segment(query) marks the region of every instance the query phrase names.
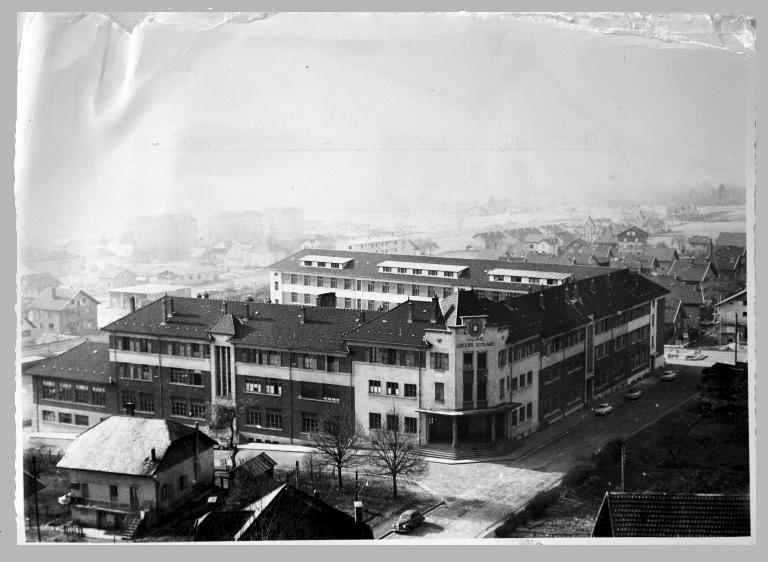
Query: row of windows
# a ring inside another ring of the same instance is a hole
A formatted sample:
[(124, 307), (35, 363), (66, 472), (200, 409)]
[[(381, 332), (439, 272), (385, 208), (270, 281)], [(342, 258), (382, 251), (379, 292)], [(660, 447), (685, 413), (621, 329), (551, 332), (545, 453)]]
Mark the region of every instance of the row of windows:
[[(344, 278), (343, 281), (343, 290), (349, 290), (387, 293), (394, 292), (401, 295), (406, 294), (406, 290), (407, 284), (401, 283), (380, 282), (349, 279)], [(293, 285), (298, 285), (300, 280), (303, 286), (308, 286), (338, 288), (339, 284), (339, 279), (334, 277), (330, 277), (290, 274), (290, 283)], [(427, 296), (437, 296), (439, 287), (411, 284), (410, 293), (413, 296), (420, 296), (423, 286)], [(452, 292), (452, 287), (441, 287), (443, 297), (449, 296)], [(445, 272), (444, 277), (453, 277), (453, 272)], [(309, 296), (305, 294), (305, 298)]]
[(89, 417), (86, 415), (73, 414), (64, 412), (59, 412), (57, 417), (56, 411), (42, 410), (41, 414), (42, 416), (42, 420), (48, 422), (55, 422), (65, 424), (72, 424), (82, 426), (89, 426)]
[(175, 416), (202, 419), (206, 419), (207, 406), (206, 402), (199, 400), (187, 400), (186, 398), (178, 397), (171, 397), (171, 415)]
[(564, 334), (547, 339), (542, 342), (542, 355), (547, 355), (578, 344), (585, 340), (585, 330), (583, 327)]
[[(407, 398), (417, 398), (417, 385), (407, 383), (403, 385), (403, 396)], [(386, 382), (386, 394), (389, 396), (400, 396), (400, 387), (399, 383), (393, 382)], [(381, 394), (382, 389), (380, 380), (369, 380), (369, 394)]]
[(300, 382), (300, 398), (307, 399), (331, 401), (332, 402), (339, 402), (341, 397), (341, 387), (337, 385), (333, 385), (308, 382)]
[(155, 366), (143, 365), (127, 363), (118, 363), (117, 368), (118, 376), (122, 379), (127, 379), (148, 381), (152, 381), (154, 376), (158, 376), (159, 368)]
[(366, 347), (364, 350), (364, 361), (370, 363), (376, 363), (388, 365), (396, 365), (410, 367), (415, 367), (419, 366), (419, 351), (404, 350), (389, 348)]
[[(393, 414), (386, 414), (386, 431), (402, 431), (405, 433), (414, 434), (418, 432), (418, 420), (414, 417), (404, 416), (402, 428), (400, 425), (400, 421), (398, 416)], [(369, 430), (382, 430), (382, 415), (379, 413), (369, 413)]]
[(278, 396), (282, 396), (283, 384), (280, 380), (260, 377), (253, 377), (247, 376), (245, 379), (245, 392), (267, 394)]
[(650, 335), (650, 325), (646, 325), (632, 331), (628, 333), (629, 340), (629, 344), (631, 345), (648, 340)]
[(43, 380), (41, 383), (41, 398), (50, 400), (54, 400), (87, 404), (98, 406), (104, 406), (106, 401), (106, 391), (105, 386), (78, 384), (68, 382), (49, 380)]
[(650, 304), (644, 304), (633, 308), (625, 312), (621, 312), (617, 314), (600, 320), (595, 323), (595, 333), (597, 334), (605, 332), (631, 321), (650, 315), (651, 309)]
[(287, 359), (292, 367), (329, 372), (340, 372), (340, 366), (341, 358), (329, 355), (321, 355), (298, 353), (282, 353), (278, 351), (242, 348), (237, 350), (237, 357), (240, 362), (251, 364), (275, 366), (286, 366), (284, 363)]
[(500, 399), (504, 399), (505, 395), (505, 389), (508, 391), (510, 396), (512, 392), (518, 391), (518, 387), (522, 389), (529, 385), (533, 385), (533, 371), (516, 376), (508, 376), (500, 379), (499, 383), (500, 393)]
[(127, 409), (128, 404), (133, 404), (136, 411), (150, 413), (155, 413), (155, 403), (153, 394), (143, 393), (138, 393), (131, 391), (121, 391), (121, 400), (122, 408)]
[(201, 371), (174, 368), (170, 370), (170, 382), (173, 384), (196, 386), (203, 386), (203, 376)]
[(530, 402), (526, 404), (521, 406), (517, 409), (510, 411), (510, 422), (512, 426), (516, 426), (521, 423), (532, 418), (532, 403)]
[(110, 348), (122, 351), (127, 351), (143, 353), (158, 353), (171, 356), (198, 358), (210, 358), (210, 346), (206, 344), (176, 341), (166, 341), (162, 342), (153, 339), (122, 336), (110, 336)]
[[(283, 417), (280, 410), (268, 409), (264, 412), (259, 408), (253, 407), (246, 410), (245, 417), (245, 424), (249, 426), (278, 430), (282, 430), (283, 426)], [(304, 414), (303, 416), (302, 425), (304, 426)]]

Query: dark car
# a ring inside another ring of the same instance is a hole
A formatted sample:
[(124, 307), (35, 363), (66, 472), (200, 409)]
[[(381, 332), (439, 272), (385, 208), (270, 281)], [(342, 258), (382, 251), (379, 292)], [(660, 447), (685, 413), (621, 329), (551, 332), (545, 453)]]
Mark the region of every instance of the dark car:
[(642, 390), (638, 388), (634, 387), (630, 387), (627, 390), (626, 398), (631, 400), (635, 400), (640, 398), (642, 394)]
[(408, 533), (422, 524), (423, 524), (425, 519), (423, 514), (417, 510), (407, 510), (400, 515), (397, 521), (393, 526), (396, 533)]

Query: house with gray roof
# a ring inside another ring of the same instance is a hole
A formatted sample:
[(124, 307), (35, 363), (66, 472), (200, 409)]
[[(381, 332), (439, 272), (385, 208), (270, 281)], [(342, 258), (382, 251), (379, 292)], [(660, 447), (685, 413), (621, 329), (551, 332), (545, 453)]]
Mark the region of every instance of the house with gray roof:
[(81, 290), (52, 286), (45, 289), (33, 300), (26, 307), (29, 312), (29, 319), (44, 333), (64, 335), (83, 335), (96, 333), (98, 329), (97, 322), (97, 307), (100, 302)]

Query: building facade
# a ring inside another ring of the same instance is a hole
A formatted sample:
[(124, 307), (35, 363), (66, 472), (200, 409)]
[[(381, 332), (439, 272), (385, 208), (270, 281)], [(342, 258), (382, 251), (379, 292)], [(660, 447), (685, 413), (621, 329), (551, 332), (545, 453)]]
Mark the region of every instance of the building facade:
[(633, 226), (622, 231), (616, 235), (619, 257), (623, 257), (630, 254), (639, 255), (644, 254), (647, 246), (648, 234), (647, 232), (635, 226)]
[(270, 298), (273, 303), (314, 306), (320, 294), (335, 292), (337, 308), (375, 311), (388, 309), (407, 300), (430, 301), (434, 296), (445, 298), (459, 289), (471, 289), (493, 300), (503, 300), (506, 296), (524, 294), (532, 290), (561, 285), (571, 280), (606, 274), (607, 270), (599, 267), (558, 264), (515, 263), (501, 260), (482, 260), (455, 258), (411, 256), (324, 250), (303, 250), (276, 263), (269, 267)]
[(721, 344), (735, 343), (746, 344), (748, 340), (748, 306), (747, 291), (743, 290), (729, 297), (718, 303), (715, 307), (719, 324), (719, 340)]
[(496, 302), (468, 289), (426, 301), (409, 300), (379, 313), (343, 309), (172, 297), (164, 297), (103, 328), (109, 335), (109, 380), (114, 383), (114, 413), (127, 413), (134, 404), (136, 417), (168, 419), (187, 424), (208, 424), (216, 406), (237, 406), (237, 431), (243, 439), (279, 443), (305, 443), (325, 412), (340, 408), (351, 410), (368, 430), (398, 426), (417, 437), (422, 447), (437, 444), (456, 447), (466, 443), (514, 440), (583, 407), (587, 402), (663, 367), (663, 322), (665, 289), (626, 269), (616, 271)]
[(100, 302), (81, 290), (57, 287), (47, 287), (26, 307), (29, 312), (29, 320), (34, 324), (44, 333), (67, 335), (83, 335), (97, 330), (97, 307)]

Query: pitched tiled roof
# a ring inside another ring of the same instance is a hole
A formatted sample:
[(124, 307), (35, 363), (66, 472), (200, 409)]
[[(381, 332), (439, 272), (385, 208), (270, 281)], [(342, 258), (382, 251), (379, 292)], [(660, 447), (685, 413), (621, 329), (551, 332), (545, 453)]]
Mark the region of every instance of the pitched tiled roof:
[(700, 305), (704, 304), (704, 299), (702, 291), (697, 285), (686, 284), (672, 277), (662, 276), (648, 276), (648, 279), (668, 290), (670, 293), (666, 298), (667, 303), (676, 302), (682, 302), (687, 305)]
[(110, 361), (108, 344), (100, 342), (84, 342), (59, 355), (46, 360), (28, 369), (28, 373), (32, 375), (66, 379), (73, 379), (97, 383), (107, 383), (112, 370)]
[(238, 477), (243, 474), (256, 477), (264, 475), (275, 467), (276, 463), (270, 456), (263, 452), (238, 465), (238, 466), (230, 472), (230, 476)]
[(648, 233), (644, 230), (636, 226), (630, 226), (617, 234), (616, 237), (617, 239), (629, 231), (633, 231), (637, 234), (638, 238), (644, 239), (648, 239)]
[(30, 310), (42, 310), (59, 311), (63, 310), (74, 297), (81, 293), (95, 304), (98, 304), (98, 301), (86, 293), (80, 290), (67, 288), (55, 287), (48, 287), (41, 291), (38, 295), (27, 307)]
[(746, 248), (743, 248), (735, 246), (715, 246), (714, 251), (714, 261), (718, 269), (722, 271), (734, 270), (739, 262), (739, 259), (746, 255)]
[[(212, 329), (229, 333), (235, 330), (234, 325), (238, 321), (237, 336), (231, 339), (233, 343), (277, 349), (308, 350), (346, 352), (341, 338), (342, 334), (356, 327), (359, 319), (359, 311), (316, 307), (304, 307), (305, 318), (302, 324), (300, 306), (248, 302), (248, 318), (246, 319), (246, 303), (241, 301), (229, 301), (183, 297), (167, 297), (173, 300), (173, 314), (163, 323), (163, 307), (161, 298), (110, 324), (102, 329), (109, 332), (143, 334), (162, 337), (207, 340)], [(222, 312), (226, 303), (227, 313)]]
[[(406, 301), (372, 319), (365, 322), (345, 335), (345, 340), (349, 342), (383, 343), (392, 344), (425, 346), (423, 339), (426, 329), (444, 329), (445, 323), (439, 305), (435, 305), (434, 302), (414, 301)], [(431, 322), (434, 306), (438, 307), (435, 312), (436, 323)], [(409, 309), (412, 309), (412, 322), (408, 322)]]
[(678, 278), (682, 281), (691, 283), (696, 282), (702, 282), (705, 274), (712, 264), (707, 260), (703, 261), (699, 260), (677, 260), (670, 268), (667, 274), (670, 277)]
[[(61, 468), (75, 469), (141, 476), (149, 476), (155, 473), (161, 465), (165, 454), (174, 442), (195, 433), (194, 428), (169, 420), (142, 418), (126, 416), (111, 416), (80, 434), (71, 444), (57, 466)], [(211, 438), (199, 431), (199, 444), (206, 449), (212, 447), (215, 443)], [(151, 449), (155, 449), (156, 461), (151, 459)]]
[(528, 263), (543, 264), (551, 264), (572, 265), (573, 263), (569, 256), (557, 256), (550, 254), (534, 252), (529, 252), (525, 257), (525, 261)]
[(750, 536), (750, 500), (748, 495), (634, 493), (626, 492), (609, 492), (605, 496), (598, 515), (593, 536), (632, 537), (709, 537)]
[(20, 276), (22, 285), (32, 285), (39, 288), (43, 288), (51, 286), (57, 287), (62, 283), (54, 276), (46, 271), (41, 273), (31, 273)]
[(746, 233), (721, 232), (715, 242), (716, 245), (721, 246), (733, 246), (737, 247), (746, 248), (747, 243), (746, 238)]
[[(488, 271), (498, 268), (509, 268), (509, 261), (454, 258), (435, 256), (424, 256), (382, 254), (336, 250), (305, 249), (269, 266), (269, 270), (306, 275), (317, 275), (369, 279), (377, 279), (393, 282), (460, 286), (468, 288), (481, 286), (493, 289), (521, 291), (527, 289), (528, 284), (490, 281)], [(385, 261), (395, 261), (427, 263), (438, 265), (450, 265), (467, 267), (461, 278), (449, 278), (378, 272), (378, 264)], [(571, 273), (576, 280), (598, 275), (604, 275), (606, 271), (597, 266), (564, 265), (560, 264), (528, 264), (526, 269), (544, 272)], [(328, 269), (302, 265), (302, 258), (308, 255), (321, 255), (331, 257), (344, 257), (353, 259), (344, 269)]]
[(719, 306), (729, 301), (740, 298), (746, 299), (747, 297), (747, 289), (740, 291), (726, 298), (719, 302), (716, 306)]
[(688, 243), (693, 244), (709, 244), (711, 240), (711, 238), (707, 236), (698, 235), (694, 235), (688, 238)]
[(647, 248), (647, 254), (655, 257), (660, 262), (670, 262), (675, 261), (677, 253), (675, 249), (671, 248), (666, 248), (657, 247), (653, 248)]

